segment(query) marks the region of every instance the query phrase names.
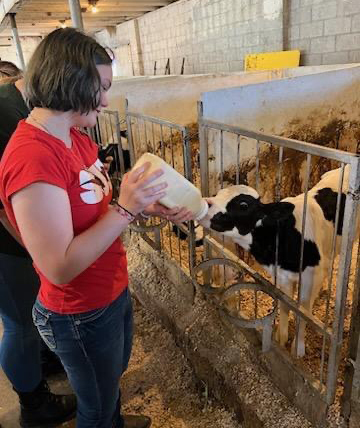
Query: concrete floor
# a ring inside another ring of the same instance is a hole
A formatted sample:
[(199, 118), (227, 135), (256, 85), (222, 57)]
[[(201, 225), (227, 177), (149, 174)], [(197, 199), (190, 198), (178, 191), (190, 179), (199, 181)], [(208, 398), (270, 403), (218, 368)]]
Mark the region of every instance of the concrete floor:
[[(19, 407), (17, 395), (13, 391), (10, 383), (7, 379), (3, 371), (0, 368), (0, 423), (3, 428), (19, 428), (19, 424), (18, 420), (19, 416)], [(59, 375), (52, 378), (49, 382), (52, 392), (61, 393), (70, 393), (71, 391), (65, 375)], [(72, 421), (61, 426), (65, 428), (75, 428), (75, 422)], [(0, 323), (0, 338), (2, 335), (3, 330), (1, 322)]]

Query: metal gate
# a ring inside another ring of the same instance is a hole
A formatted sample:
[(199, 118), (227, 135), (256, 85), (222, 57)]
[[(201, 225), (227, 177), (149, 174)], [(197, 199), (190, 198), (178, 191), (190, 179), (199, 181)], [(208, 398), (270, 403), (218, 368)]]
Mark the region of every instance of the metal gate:
[[(281, 195), (282, 172), (285, 160), (284, 155), (285, 151), (292, 150), (294, 156), (303, 156), (306, 167), (304, 196), (304, 204), (301, 247), (303, 256), (307, 195), (311, 179), (312, 163), (320, 164), (322, 159), (335, 163), (341, 168), (338, 194), (341, 195), (345, 166), (349, 164), (350, 170), (348, 192), (346, 198), (342, 236), (337, 277), (335, 288), (333, 283), (336, 234), (333, 235), (331, 253), (331, 267), (326, 291), (325, 316), (320, 318), (300, 305), (301, 273), (298, 283), (297, 297), (290, 297), (278, 288), (276, 282), (268, 279), (227, 248), (210, 234), (205, 238), (207, 257), (211, 258), (211, 253), (213, 249), (239, 264), (244, 271), (267, 289), (269, 293), (274, 295), (294, 313), (295, 337), (298, 341), (298, 328), (300, 319), (304, 319), (315, 333), (321, 337), (321, 351), (319, 357), (317, 373), (306, 371), (307, 379), (328, 405), (334, 403), (336, 392), (339, 366), (343, 350), (343, 338), (346, 303), (353, 244), (355, 238), (360, 179), (360, 158), (353, 154), (312, 144), (252, 131), (207, 120), (202, 116), (202, 103), (199, 103), (199, 126), (200, 148), (201, 182), (203, 196), (213, 196), (227, 182), (229, 171), (224, 170), (224, 156), (231, 153), (236, 167), (233, 171), (233, 184), (241, 184), (244, 161), (241, 154), (244, 150), (248, 153), (252, 153), (255, 158), (253, 165), (253, 184), (256, 190), (260, 184), (260, 162), (266, 160), (276, 150), (277, 173), (274, 179), (276, 200), (289, 195)], [(338, 196), (335, 229), (337, 230), (339, 218), (340, 196)], [(358, 294), (359, 283), (354, 282), (354, 296)], [(248, 144), (254, 145), (250, 151)], [(265, 153), (269, 154), (261, 157)]]
[[(190, 181), (193, 182), (193, 173), (198, 167), (194, 161), (194, 150), (196, 150), (191, 143), (191, 133), (189, 128), (161, 119), (129, 111), (126, 101), (126, 119), (131, 160), (132, 166), (143, 153), (148, 152), (159, 156)], [(175, 261), (186, 274), (190, 275), (196, 262), (196, 256), (194, 222), (188, 222), (184, 225), (174, 227), (170, 222), (155, 218), (151, 218), (146, 221), (140, 220), (131, 225), (132, 229), (140, 233), (143, 238), (155, 249), (167, 253), (169, 257)]]

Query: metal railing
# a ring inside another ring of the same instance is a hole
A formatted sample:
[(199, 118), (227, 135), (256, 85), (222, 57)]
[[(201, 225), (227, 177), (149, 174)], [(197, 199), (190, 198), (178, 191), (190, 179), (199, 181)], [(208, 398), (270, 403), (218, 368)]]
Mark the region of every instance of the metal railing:
[[(189, 128), (161, 119), (129, 111), (126, 100), (126, 119), (131, 162), (133, 166), (136, 161), (143, 153), (148, 152), (159, 156), (185, 177), (192, 182), (194, 166), (192, 160), (192, 146)], [(131, 227), (139, 233), (154, 248), (165, 252), (178, 263), (185, 273), (190, 274), (195, 264), (196, 256), (194, 222), (187, 222), (187, 225), (177, 226), (175, 230), (170, 223), (151, 218), (146, 223), (143, 219)], [(179, 238), (183, 234), (183, 239)]]
[[(254, 186), (258, 190), (260, 182), (260, 155), (272, 146), (278, 149), (277, 170), (275, 176), (276, 188), (275, 193), (276, 199), (280, 200), (282, 176), (282, 169), (284, 165), (284, 150), (290, 149), (294, 151), (294, 157), (303, 154), (306, 167), (304, 186), (304, 204), (302, 216), (301, 258), (299, 262), (299, 276), (297, 293), (293, 296), (286, 295), (277, 285), (278, 264), (277, 260), (278, 252), (277, 248), (276, 262), (272, 281), (262, 275), (211, 235), (206, 236), (206, 258), (211, 258), (212, 248), (239, 264), (244, 271), (260, 283), (291, 311), (295, 314), (296, 324), (295, 338), (297, 346), (300, 320), (305, 320), (322, 338), (320, 364), (318, 376), (309, 373), (309, 378), (313, 385), (321, 394), (328, 404), (334, 403), (339, 366), (343, 344), (343, 337), (346, 302), (353, 245), (356, 233), (356, 227), (360, 180), (360, 161), (358, 156), (350, 153), (283, 137), (279, 137), (207, 120), (203, 116), (201, 103), (199, 103), (198, 114), (199, 125), (201, 182), (203, 196), (212, 196), (224, 186), (227, 171), (224, 167), (224, 153), (229, 160), (229, 151), (237, 166), (233, 172), (233, 184), (239, 184), (243, 163), (240, 155), (245, 145), (254, 144), (251, 151), (247, 146), (247, 152), (255, 155), (256, 159), (253, 165), (253, 172), (255, 173)], [(304, 235), (307, 212), (307, 203), (312, 159), (320, 158), (339, 163), (341, 169), (339, 179), (334, 234), (329, 252), (331, 256), (326, 294), (326, 304), (325, 319), (320, 319), (300, 303), (301, 294), (304, 241)], [(343, 185), (345, 164), (350, 168), (344, 216), (338, 270), (335, 291), (332, 281), (336, 242), (336, 233), (339, 222), (340, 201)], [(220, 155), (215, 168), (213, 164), (215, 152)], [(330, 317), (330, 308), (333, 303), (334, 308)], [(260, 150), (265, 143), (265, 151)], [(223, 151), (226, 142), (226, 153)], [(355, 284), (356, 290), (360, 284)]]

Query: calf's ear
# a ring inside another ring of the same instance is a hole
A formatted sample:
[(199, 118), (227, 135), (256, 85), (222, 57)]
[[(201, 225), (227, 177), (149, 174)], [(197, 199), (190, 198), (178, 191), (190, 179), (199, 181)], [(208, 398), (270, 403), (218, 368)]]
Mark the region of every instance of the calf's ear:
[(290, 203), (286, 202), (279, 202), (275, 203), (263, 204), (263, 208), (266, 215), (263, 220), (263, 225), (276, 225), (280, 221), (285, 219), (291, 215), (294, 209), (294, 205)]

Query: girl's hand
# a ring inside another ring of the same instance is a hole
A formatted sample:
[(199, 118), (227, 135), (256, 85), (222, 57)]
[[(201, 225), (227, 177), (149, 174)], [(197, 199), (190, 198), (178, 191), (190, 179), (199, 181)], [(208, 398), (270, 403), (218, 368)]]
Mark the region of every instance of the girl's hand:
[(149, 186), (152, 182), (162, 175), (163, 171), (159, 169), (153, 172), (147, 176), (146, 173), (150, 167), (150, 163), (147, 162), (139, 168), (133, 169), (124, 175), (120, 188), (120, 195), (118, 199), (118, 204), (125, 208), (128, 211), (135, 216), (147, 207), (166, 195), (164, 191), (168, 184), (164, 182), (152, 186)]
[(157, 202), (155, 202), (146, 208), (143, 215), (147, 215), (158, 216), (164, 218), (174, 223), (179, 224), (190, 220), (194, 220), (194, 216), (192, 212), (188, 210), (184, 207), (177, 207), (170, 209), (164, 206)]

